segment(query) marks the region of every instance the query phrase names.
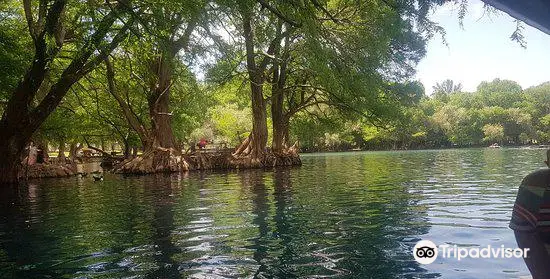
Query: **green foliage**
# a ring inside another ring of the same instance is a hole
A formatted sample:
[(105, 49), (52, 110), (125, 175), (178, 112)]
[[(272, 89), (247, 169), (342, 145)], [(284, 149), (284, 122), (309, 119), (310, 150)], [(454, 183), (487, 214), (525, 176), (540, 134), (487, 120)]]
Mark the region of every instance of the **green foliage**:
[(485, 125), (482, 127), (484, 135), (483, 141), (490, 143), (497, 143), (501, 142), (504, 138), (504, 127), (500, 124), (487, 124)]
[[(195, 141), (202, 137), (233, 146), (241, 142), (249, 133), (252, 127), (250, 91), (244, 38), (243, 14), (252, 13), (254, 59), (256, 64), (265, 65), (261, 73), (264, 98), (267, 105), (268, 124), (272, 121), (269, 108), (274, 103), (277, 84), (282, 95), (283, 119), (290, 124), (290, 142), (300, 140), (303, 147), (309, 150), (363, 148), (411, 148), (428, 146), (477, 145), (494, 132), (496, 126), (502, 127), (503, 141), (543, 139), (543, 127), (550, 108), (531, 104), (534, 98), (548, 98), (546, 89), (533, 89), (524, 93), (517, 83), (501, 79), (481, 84), (476, 93), (462, 93), (460, 85), (448, 80), (438, 84), (434, 98), (425, 97), (423, 84), (412, 80), (417, 62), (425, 55), (427, 39), (445, 32), (427, 17), (431, 9), (445, 1), (416, 0), (383, 1), (379, 0), (265, 1), (206, 0), (178, 1), (132, 1), (132, 11), (125, 11), (105, 36), (111, 39), (125, 20), (136, 20), (129, 28), (129, 33), (108, 58), (114, 66), (114, 87), (137, 120), (146, 129), (152, 130), (151, 107), (162, 76), (168, 79), (169, 108), (161, 113), (171, 115), (173, 133), (179, 143)], [(69, 93), (36, 134), (54, 141), (109, 141), (137, 145), (139, 135), (109, 88), (104, 63), (97, 63), (84, 78), (71, 87)], [(63, 16), (68, 38), (63, 46), (56, 50), (56, 37), (48, 33), (46, 43), (49, 52), (60, 51), (54, 57), (42, 87), (50, 87), (82, 50), (102, 49), (109, 40), (91, 41), (90, 36), (98, 28), (97, 24), (112, 8), (101, 1), (71, 2)], [(32, 60), (32, 45), (21, 4), (11, 0), (0, 4), (0, 65), (4, 74), (0, 78), (0, 100), (8, 98)], [(39, 91), (36, 97), (38, 103), (48, 93)], [(37, 1), (33, 1), (31, 9), (38, 11)]]
[(478, 95), (481, 101), (484, 106), (498, 106), (504, 108), (509, 108), (518, 106), (522, 99), (522, 90), (521, 86), (514, 81), (496, 79), (490, 82), (483, 82), (479, 85), (477, 89)]
[(209, 118), (217, 136), (215, 140), (217, 142), (221, 142), (226, 143), (231, 146), (235, 146), (242, 142), (247, 137), (250, 132), (252, 127), (251, 115), (250, 108), (240, 109), (236, 103), (230, 103), (225, 105), (221, 104), (213, 107), (209, 110)]
[[(318, 114), (314, 113), (301, 112), (292, 120), (290, 129), (292, 140), (299, 140), (301, 146), (305, 151), (332, 150), (337, 150), (351, 146), (352, 134), (353, 130), (349, 129), (345, 120), (337, 113), (328, 113), (321, 117)], [(330, 142), (330, 146), (325, 145)]]
[(32, 58), (32, 41), (26, 30), (26, 26), (22, 8), (14, 3), (16, 1), (2, 1), (0, 4), (0, 91), (0, 113), (3, 108), (2, 102), (5, 102), (11, 94), (28, 67)]
[(173, 115), (172, 120), (172, 126), (175, 138), (180, 141), (189, 141), (189, 134), (197, 127), (206, 122), (204, 112), (214, 103), (211, 97), (212, 93), (200, 87), (196, 80), (194, 75), (185, 67), (182, 65), (178, 71), (177, 77), (171, 89), (171, 106)]
[(453, 93), (460, 92), (462, 89), (462, 84), (454, 84), (454, 81), (447, 79), (442, 82), (438, 83), (437, 82), (435, 86), (433, 86), (434, 93), (433, 94), (434, 98), (440, 100), (444, 102), (448, 102), (449, 100), (449, 95)]

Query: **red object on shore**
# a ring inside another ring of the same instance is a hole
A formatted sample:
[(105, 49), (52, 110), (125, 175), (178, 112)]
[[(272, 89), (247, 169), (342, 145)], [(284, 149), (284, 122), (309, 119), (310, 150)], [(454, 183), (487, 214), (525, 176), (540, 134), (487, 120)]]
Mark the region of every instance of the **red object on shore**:
[(201, 138), (198, 144), (197, 144), (199, 148), (200, 149), (204, 149), (206, 146), (208, 142), (206, 139), (202, 138)]

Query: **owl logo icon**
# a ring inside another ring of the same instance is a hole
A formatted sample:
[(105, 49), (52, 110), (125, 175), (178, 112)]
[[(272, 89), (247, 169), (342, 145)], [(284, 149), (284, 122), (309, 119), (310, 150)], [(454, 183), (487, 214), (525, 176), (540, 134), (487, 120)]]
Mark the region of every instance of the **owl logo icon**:
[(414, 246), (413, 251), (413, 255), (416, 261), (421, 264), (430, 264), (434, 262), (437, 258), (438, 252), (438, 248), (432, 241), (426, 240), (421, 240)]
[(430, 258), (434, 257), (435, 253), (435, 249), (431, 247), (427, 246), (422, 246), (424, 247), (419, 247), (416, 251), (416, 256), (420, 258)]

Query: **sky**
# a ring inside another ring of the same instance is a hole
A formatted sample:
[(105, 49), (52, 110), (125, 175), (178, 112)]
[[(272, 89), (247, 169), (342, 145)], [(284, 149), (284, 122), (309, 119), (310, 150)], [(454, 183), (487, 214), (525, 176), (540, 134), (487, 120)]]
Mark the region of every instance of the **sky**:
[(431, 15), (431, 19), (439, 23), (446, 31), (447, 47), (443, 42), (440, 36), (435, 36), (428, 44), (426, 57), (418, 64), (416, 78), (423, 83), (427, 94), (431, 94), (436, 83), (449, 79), (463, 84), (463, 91), (475, 91), (480, 82), (492, 80), (496, 78), (515, 80), (524, 88), (531, 87), (550, 80), (550, 36), (526, 24), (523, 34), (527, 44), (526, 48), (522, 48), (518, 43), (510, 40), (510, 36), (516, 28), (515, 20), (506, 13), (501, 12), (496, 15), (488, 15), (484, 13), (483, 2), (476, 0), (470, 0), (468, 6), (468, 14), (464, 21), (464, 28), (459, 27), (458, 12), (458, 6), (446, 5), (436, 11)]

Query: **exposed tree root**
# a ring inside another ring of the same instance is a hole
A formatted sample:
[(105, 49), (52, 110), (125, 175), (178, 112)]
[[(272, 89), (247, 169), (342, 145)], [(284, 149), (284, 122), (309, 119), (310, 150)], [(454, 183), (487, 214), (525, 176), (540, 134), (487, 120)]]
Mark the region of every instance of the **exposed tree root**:
[(251, 154), (253, 143), (253, 134), (251, 133), (236, 149), (232, 156), (236, 158), (238, 157), (247, 156)]
[[(283, 166), (292, 166), (301, 165), (301, 161), (297, 151), (297, 144), (278, 153), (263, 152), (260, 157), (253, 157), (251, 152), (247, 155), (234, 156), (235, 153), (214, 153), (198, 152), (194, 154), (181, 155), (177, 150), (157, 147), (156, 149), (147, 151), (140, 156), (127, 159), (115, 166), (114, 171), (116, 172), (130, 174), (146, 174), (164, 172), (178, 172), (192, 170), (233, 169), (268, 168)], [(77, 174), (76, 164), (64, 163), (46, 163), (44, 164), (36, 164), (28, 166), (23, 166), (20, 171), (20, 177), (36, 178), (51, 177), (59, 177), (72, 176)]]
[(60, 177), (64, 177), (76, 175), (77, 171), (75, 164), (49, 163), (39, 163), (41, 164), (26, 165), (21, 168), (20, 171), (19, 177), (22, 177), (23, 179), (30, 178), (43, 178)]
[(261, 158), (243, 157), (237, 157), (239, 158), (232, 157), (230, 160), (230, 164), (231, 168), (241, 169), (256, 168), (265, 168), (283, 166), (297, 166), (301, 165), (300, 157), (296, 154), (286, 154), (264, 153)]
[(254, 158), (250, 156), (243, 156), (235, 157), (229, 153), (199, 153), (188, 155), (179, 156), (166, 152), (158, 151), (156, 152), (146, 152), (141, 156), (124, 161), (114, 168), (115, 172), (131, 174), (144, 174), (160, 172), (176, 172), (192, 170), (232, 169), (267, 168), (282, 166), (292, 166), (301, 165), (301, 160), (297, 153), (289, 154), (284, 154), (264, 153), (261, 158)]
[(199, 152), (197, 153), (185, 156), (185, 157), (190, 166), (190, 170), (198, 170), (221, 169), (231, 169), (233, 168), (230, 163), (229, 159), (232, 155), (228, 153), (203, 153)]
[(254, 150), (254, 139), (252, 133), (250, 136), (237, 147), (235, 151), (231, 156), (228, 163), (231, 168), (243, 169), (248, 168), (260, 168), (282, 166), (286, 166), (301, 165), (301, 161), (298, 152), (299, 148), (297, 142), (289, 148), (286, 148), (282, 151), (276, 153), (264, 150)]
[(158, 147), (157, 148), (147, 151), (140, 156), (134, 158), (130, 158), (124, 161), (115, 167), (115, 172), (137, 174), (145, 174), (163, 172), (176, 172), (189, 170), (189, 165), (182, 154), (174, 149), (169, 149)]

